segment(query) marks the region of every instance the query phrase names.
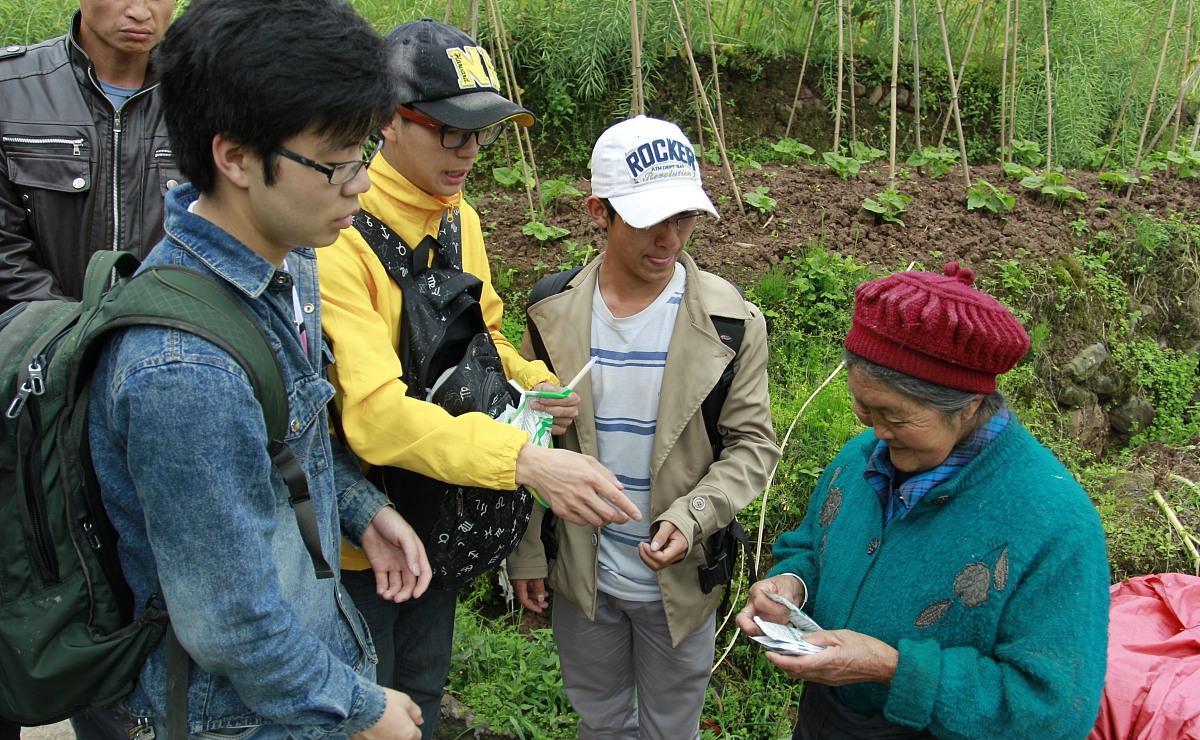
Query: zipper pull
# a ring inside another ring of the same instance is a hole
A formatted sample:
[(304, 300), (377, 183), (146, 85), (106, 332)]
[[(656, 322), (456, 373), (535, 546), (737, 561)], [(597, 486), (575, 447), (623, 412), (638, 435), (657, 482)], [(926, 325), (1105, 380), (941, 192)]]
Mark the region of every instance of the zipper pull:
[(43, 356), (39, 355), (32, 359), (27, 368), (28, 374), (28, 379), (27, 383), (33, 395), (40, 396), (44, 394), (45, 390), (45, 386), (43, 370)]
[(27, 381), (19, 387), (17, 394), (9, 405), (5, 413), (5, 417), (10, 420), (15, 419), (19, 416), (29, 396), (33, 392)]
[(77, 139), (72, 142), (73, 150), (73, 155), (77, 156), (81, 156), (81, 149), (83, 141), (82, 139)]

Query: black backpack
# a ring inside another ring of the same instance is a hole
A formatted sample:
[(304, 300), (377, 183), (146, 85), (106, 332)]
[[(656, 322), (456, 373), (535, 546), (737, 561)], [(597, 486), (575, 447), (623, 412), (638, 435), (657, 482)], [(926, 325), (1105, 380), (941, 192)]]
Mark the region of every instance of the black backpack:
[[(516, 401), (506, 377), (500, 357), (483, 318), (480, 302), (482, 281), (462, 269), (460, 213), (457, 209), (443, 217), (437, 238), (428, 235), (413, 249), (376, 216), (362, 210), (353, 223), (403, 294), (399, 349), (403, 379), (409, 396), (433, 402), (454, 415), (479, 411), (495, 418)], [(509, 491), (452, 485), (400, 468), (376, 467), (371, 475), (424, 542), (433, 573), (432, 587), (451, 590), (499, 563), (517, 546), (527, 526), (534, 501), (524, 487)]]
[[(130, 279), (139, 261), (128, 253), (100, 251), (93, 255), (86, 272), (82, 302), (55, 300), (20, 303), (0, 316), (0, 562), (0, 717), (30, 726), (58, 721), (87, 706), (109, 704), (131, 691), (149, 651), (166, 635), (168, 684), (168, 736), (186, 738), (187, 656), (171, 632), (162, 598), (156, 595), (137, 620), (133, 620), (134, 604), (117, 557), (115, 535), (100, 499), (88, 449), (87, 414), (90, 377), (101, 349), (112, 330), (135, 325), (169, 326), (202, 336), (226, 350), (246, 370), (260, 404), (270, 438), (269, 453), (288, 485), (299, 528), (319, 578), (333, 577), (320, 551), (317, 524), (302, 468), (282, 440), (288, 428), (287, 394), (272, 348), (247, 309), (216, 281), (178, 266), (156, 266)], [(113, 273), (120, 279), (107, 288)]]
[[(727, 525), (711, 535), (707, 544), (707, 563), (698, 567), (699, 585), (704, 594), (710, 593), (714, 587), (730, 584), (736, 569), (736, 559), (740, 549), (746, 551), (751, 583), (757, 580), (748, 536), (736, 518)], [(736, 373), (735, 363), (745, 332), (744, 321), (716, 315), (709, 315), (720, 340), (734, 352), (734, 356), (726, 366), (718, 380), (700, 406), (714, 461), (719, 459), (724, 446), (718, 427), (719, 417)], [(533, 322), (528, 317), (529, 308), (544, 299), (564, 291), (583, 266), (577, 267), (543, 277), (531, 289), (526, 306), (526, 329), (536, 357), (553, 370), (549, 356), (542, 339)], [(554, 559), (557, 555), (554, 512), (547, 509), (543, 518), (540, 535), (548, 560)]]

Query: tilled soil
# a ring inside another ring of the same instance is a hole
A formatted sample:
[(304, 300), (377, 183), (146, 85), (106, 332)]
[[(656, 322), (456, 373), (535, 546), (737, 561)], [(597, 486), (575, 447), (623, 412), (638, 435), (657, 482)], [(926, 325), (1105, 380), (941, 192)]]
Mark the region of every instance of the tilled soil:
[[(1087, 243), (1094, 234), (1118, 225), (1120, 209), (1195, 217), (1200, 209), (1200, 181), (1159, 174), (1129, 196), (1100, 185), (1096, 172), (1068, 172), (1071, 183), (1088, 195), (1086, 200), (1060, 203), (1026, 190), (994, 165), (972, 167), (971, 178), (983, 178), (1016, 196), (1016, 207), (1002, 214), (968, 210), (961, 169), (934, 179), (914, 172), (898, 180), (898, 189), (913, 197), (902, 217), (905, 226), (880, 223), (861, 203), (887, 187), (887, 163), (864, 167), (858, 179), (842, 180), (825, 166), (773, 165), (739, 171), (737, 178), (743, 194), (764, 185), (778, 204), (766, 214), (747, 206), (740, 214), (720, 168), (705, 166), (702, 177), (722, 216), (720, 222), (705, 222), (695, 235), (690, 252), (704, 268), (745, 285), (789, 254), (802, 253), (813, 242), (863, 263), (884, 269), (901, 267), (915, 260), (932, 270), (953, 259), (980, 270), (995, 256), (1040, 259), (1066, 254)], [(571, 254), (579, 255), (586, 245), (602, 246), (603, 240), (576, 199), (559, 201), (546, 222), (570, 230), (562, 240), (543, 243), (521, 232), (527, 220), (524, 192), (498, 190), (475, 197), (484, 225), (489, 253), (496, 263), (510, 269), (515, 285), (528, 285), (540, 271), (553, 271)], [(575, 186), (587, 193), (588, 183), (582, 179)]]

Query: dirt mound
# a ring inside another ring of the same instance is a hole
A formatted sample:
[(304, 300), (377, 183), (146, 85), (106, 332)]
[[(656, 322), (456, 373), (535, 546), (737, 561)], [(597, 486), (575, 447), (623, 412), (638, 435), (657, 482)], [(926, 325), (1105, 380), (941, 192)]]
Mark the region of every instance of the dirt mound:
[[(858, 179), (843, 180), (827, 168), (808, 165), (765, 165), (762, 170), (744, 169), (738, 175), (743, 194), (763, 185), (778, 204), (765, 214), (748, 207), (740, 214), (719, 168), (705, 166), (704, 182), (722, 214), (720, 222), (707, 222), (697, 231), (691, 251), (701, 266), (745, 285), (790, 253), (802, 253), (811, 242), (878, 268), (898, 268), (915, 260), (932, 269), (954, 259), (978, 269), (992, 256), (1051, 258), (1086, 244), (1094, 234), (1118, 225), (1120, 209), (1195, 216), (1200, 209), (1200, 180), (1178, 179), (1159, 172), (1151, 183), (1137, 187), (1130, 198), (1100, 185), (1095, 172), (1068, 172), (1072, 184), (1087, 194), (1087, 200), (1059, 203), (1026, 190), (994, 165), (972, 167), (972, 178), (983, 178), (1016, 196), (1016, 207), (1002, 214), (966, 210), (966, 189), (959, 170), (935, 179), (914, 173), (898, 182), (898, 189), (913, 197), (902, 218), (906, 226), (879, 223), (862, 205), (863, 198), (872, 197), (887, 186), (887, 165), (865, 168)], [(484, 192), (476, 197), (486, 232), (489, 252), (495, 261), (512, 270), (516, 285), (528, 285), (540, 272), (556, 270), (566, 259), (578, 259), (588, 245), (599, 246), (603, 241), (577, 201), (561, 201), (547, 221), (571, 232), (561, 241), (544, 243), (521, 232), (526, 222), (524, 194), (513, 191)], [(587, 193), (586, 180), (575, 185)]]

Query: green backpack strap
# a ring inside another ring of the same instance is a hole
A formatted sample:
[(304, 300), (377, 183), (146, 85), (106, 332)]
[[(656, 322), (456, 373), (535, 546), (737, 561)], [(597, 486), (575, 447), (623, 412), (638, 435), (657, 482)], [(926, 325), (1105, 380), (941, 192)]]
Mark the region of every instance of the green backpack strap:
[[(247, 373), (262, 411), (268, 434), (268, 452), (289, 490), (289, 502), (293, 508), (301, 535), (318, 578), (332, 578), (333, 572), (321, 550), (318, 527), (305, 474), (294, 454), (284, 441), (289, 415), (283, 377), (267, 338), (246, 307), (217, 282), (191, 270), (176, 266), (156, 266), (147, 269), (122, 285), (102, 314), (102, 320), (96, 331), (104, 333), (119, 328), (138, 325), (164, 326), (192, 333), (213, 343), (232, 356)], [(106, 268), (94, 262), (88, 267)]]

